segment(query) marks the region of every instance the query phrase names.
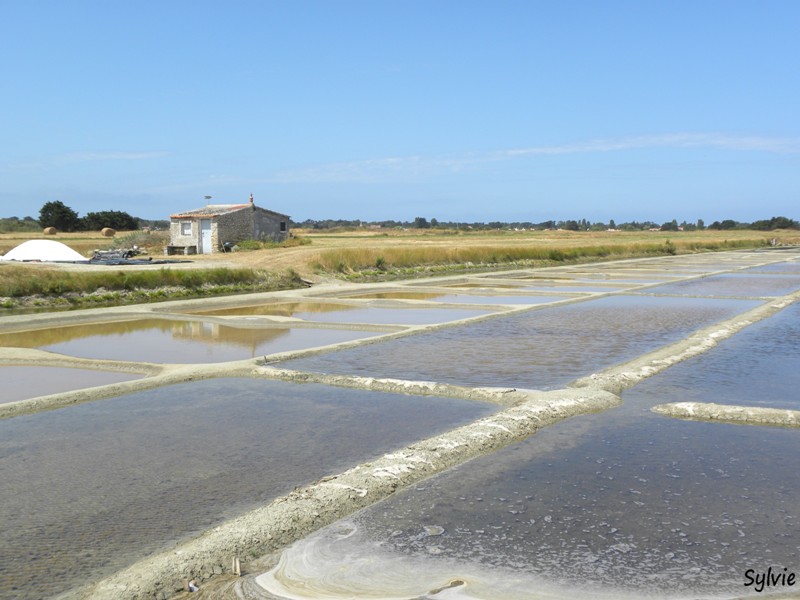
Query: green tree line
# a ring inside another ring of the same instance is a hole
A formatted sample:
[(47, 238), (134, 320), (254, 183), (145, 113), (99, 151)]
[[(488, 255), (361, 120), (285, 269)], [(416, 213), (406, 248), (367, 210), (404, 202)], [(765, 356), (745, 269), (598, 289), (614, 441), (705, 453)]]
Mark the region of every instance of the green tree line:
[(107, 227), (118, 230), (139, 230), (139, 220), (125, 212), (112, 210), (88, 213), (83, 217), (79, 217), (78, 213), (60, 201), (52, 201), (44, 204), (40, 210), (39, 219), (39, 227), (54, 227), (58, 230), (65, 232), (99, 230)]
[(613, 219), (607, 222), (592, 222), (586, 219), (568, 220), (551, 220), (540, 222), (503, 222), (499, 221), (481, 222), (469, 222), (441, 221), (435, 218), (417, 217), (409, 221), (388, 220), (378, 221), (370, 221), (339, 219), (328, 219), (318, 220), (310, 219), (291, 223), (295, 227), (318, 230), (337, 229), (352, 229), (368, 227), (411, 229), (490, 230), (545, 230), (596, 231), (616, 230), (629, 231), (655, 230), (666, 231), (694, 231), (708, 229), (748, 229), (755, 230), (800, 229), (800, 222), (786, 217), (779, 217), (747, 223), (730, 220), (716, 221), (707, 226), (702, 218), (692, 222), (683, 221), (679, 223), (676, 219), (661, 224), (651, 221), (631, 221), (617, 224)]

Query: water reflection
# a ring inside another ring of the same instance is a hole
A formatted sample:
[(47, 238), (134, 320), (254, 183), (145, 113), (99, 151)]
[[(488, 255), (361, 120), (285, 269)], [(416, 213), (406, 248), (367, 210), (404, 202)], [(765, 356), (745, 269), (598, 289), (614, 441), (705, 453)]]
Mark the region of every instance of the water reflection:
[(278, 316), (291, 317), (301, 314), (314, 314), (332, 312), (340, 312), (354, 310), (359, 307), (343, 304), (319, 302), (289, 302), (287, 303), (266, 303), (262, 304), (201, 311), (194, 312), (194, 314), (203, 315), (226, 316), (249, 315)]
[(518, 295), (463, 294), (453, 294), (418, 292), (386, 292), (353, 296), (359, 298), (386, 299), (409, 299), (430, 300), (443, 303), (468, 304), (538, 304), (557, 301), (559, 299), (552, 296)]
[(438, 299), (445, 295), (444, 293), (426, 292), (398, 291), (393, 291), (389, 292), (385, 292), (352, 295), (348, 297), (354, 298), (367, 299), (403, 299), (426, 300)]
[(430, 324), (456, 320), (486, 314), (486, 311), (469, 309), (423, 308), (410, 307), (404, 308), (392, 308), (356, 306), (330, 303), (281, 303), (279, 304), (267, 304), (206, 311), (198, 314), (221, 316), (280, 316), (297, 318), (309, 321), (339, 323), (392, 324)]
[(560, 387), (577, 378), (613, 365), (682, 338), (696, 329), (757, 306), (753, 301), (623, 296), (614, 296), (458, 326), (359, 348), (287, 362), (288, 368), (326, 372), (435, 381), (465, 385), (522, 387), (540, 389)]
[(0, 345), (6, 346), (36, 348), (79, 357), (152, 362), (217, 362), (243, 359), (277, 352), (302, 349), (358, 339), (375, 335), (369, 332), (331, 329), (322, 330), (289, 328), (240, 328), (210, 322), (157, 319), (142, 319), (130, 321), (71, 326), (0, 335)]

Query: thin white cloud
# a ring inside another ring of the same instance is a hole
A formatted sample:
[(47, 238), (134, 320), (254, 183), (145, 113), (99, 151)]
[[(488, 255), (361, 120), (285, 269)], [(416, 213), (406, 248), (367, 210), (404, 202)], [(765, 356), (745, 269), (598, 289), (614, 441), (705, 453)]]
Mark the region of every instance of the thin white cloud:
[(65, 154), (60, 156), (55, 159), (56, 162), (65, 163), (78, 163), (104, 161), (130, 161), (147, 160), (161, 158), (168, 155), (162, 151), (139, 152), (113, 151), (86, 151)]
[(129, 151), (81, 151), (46, 157), (35, 160), (4, 165), (0, 165), (0, 172), (11, 172), (44, 169), (69, 165), (95, 162), (114, 161), (133, 161), (157, 159), (168, 156), (167, 152), (159, 151), (133, 152)]
[(755, 151), (779, 153), (800, 153), (800, 138), (775, 138), (756, 136), (737, 136), (714, 133), (680, 133), (645, 136), (636, 136), (613, 139), (599, 139), (569, 144), (532, 147), (503, 151), (506, 156), (547, 155), (604, 152), (652, 148), (712, 148), (739, 151)]
[(565, 144), (536, 146), (503, 150), (481, 155), (469, 155), (458, 157), (435, 157), (427, 158), (419, 156), (395, 157), (348, 162), (324, 164), (301, 169), (291, 170), (276, 173), (266, 179), (264, 183), (337, 183), (350, 182), (373, 183), (405, 180), (448, 172), (452, 173), (469, 169), (481, 165), (537, 156), (604, 153), (630, 150), (664, 148), (701, 148), (736, 151), (749, 151), (788, 154), (800, 153), (800, 139), (729, 135), (716, 133), (677, 133), (656, 135), (598, 139)]
[(470, 155), (461, 157), (443, 157), (429, 158), (418, 156), (394, 157), (347, 162), (323, 164), (300, 169), (290, 170), (275, 173), (267, 178), (266, 183), (290, 184), (295, 183), (341, 183), (345, 182), (382, 183), (389, 181), (403, 181), (422, 178), (445, 172), (457, 172), (465, 170), (473, 166), (505, 159), (495, 155)]

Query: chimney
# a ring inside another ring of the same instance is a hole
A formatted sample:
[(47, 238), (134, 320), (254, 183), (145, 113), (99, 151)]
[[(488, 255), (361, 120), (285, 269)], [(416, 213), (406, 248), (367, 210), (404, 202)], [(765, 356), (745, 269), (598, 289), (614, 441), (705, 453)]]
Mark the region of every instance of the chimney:
[(250, 196), (250, 200), (249, 198), (250, 204), (252, 204), (254, 203), (253, 195), (251, 192)]

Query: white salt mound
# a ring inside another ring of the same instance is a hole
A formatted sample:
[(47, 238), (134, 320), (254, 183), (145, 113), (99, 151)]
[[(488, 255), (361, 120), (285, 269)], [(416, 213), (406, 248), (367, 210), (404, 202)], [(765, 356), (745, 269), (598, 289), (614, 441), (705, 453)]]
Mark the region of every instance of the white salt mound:
[(0, 260), (11, 261), (33, 261), (56, 262), (89, 262), (87, 258), (60, 242), (52, 240), (31, 240), (24, 242), (8, 252), (4, 256), (0, 256)]

